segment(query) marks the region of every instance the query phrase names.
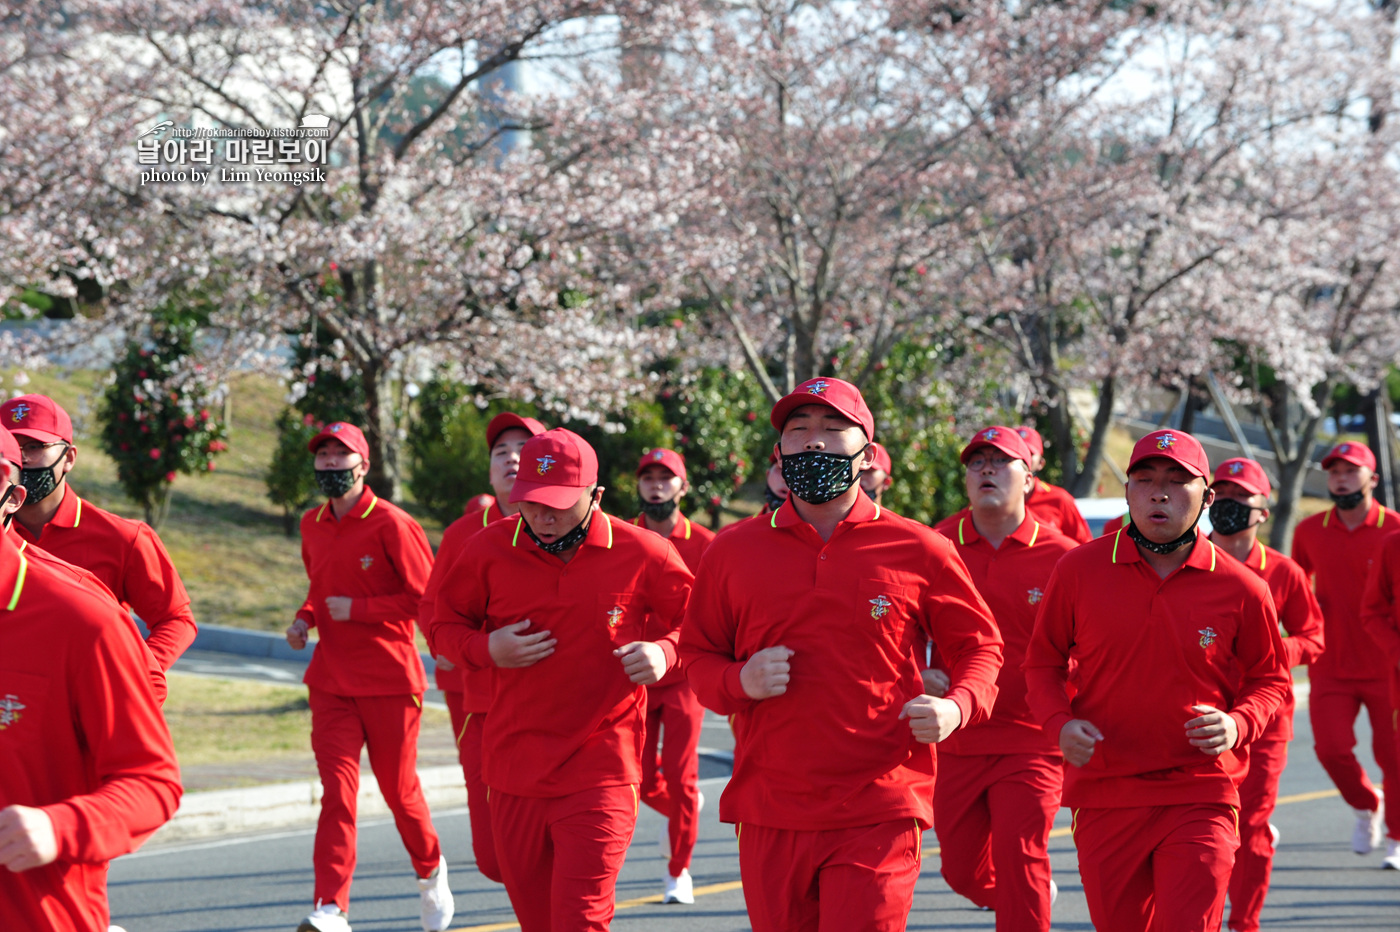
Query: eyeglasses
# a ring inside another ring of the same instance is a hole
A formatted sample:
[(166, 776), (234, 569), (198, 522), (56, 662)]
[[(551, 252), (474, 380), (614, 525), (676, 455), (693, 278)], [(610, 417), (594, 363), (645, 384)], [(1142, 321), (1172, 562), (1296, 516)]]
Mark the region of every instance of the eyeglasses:
[(23, 444), (20, 449), (23, 466), (35, 463), (42, 459), (46, 450), (54, 446), (68, 446), (64, 440), (49, 443), (33, 442)]
[(977, 455), (971, 458), (966, 465), (970, 471), (980, 471), (990, 466), (994, 470), (998, 471), (1005, 468), (1015, 460), (1005, 456), (990, 456)]

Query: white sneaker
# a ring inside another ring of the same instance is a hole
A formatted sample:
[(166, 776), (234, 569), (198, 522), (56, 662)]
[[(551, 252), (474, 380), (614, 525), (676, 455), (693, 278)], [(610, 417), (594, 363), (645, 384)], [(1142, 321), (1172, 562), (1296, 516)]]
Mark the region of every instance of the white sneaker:
[(427, 932), (443, 932), (448, 929), (455, 912), (454, 899), (449, 887), (447, 865), (444, 857), (440, 857), (439, 865), (429, 877), (416, 879), (421, 898), (421, 912), (422, 928)]
[(351, 927), (346, 914), (342, 913), (338, 906), (332, 903), (319, 906), (298, 925), (297, 932), (351, 932)]
[(1384, 796), (1377, 790), (1379, 801), (1375, 811), (1356, 810), (1357, 821), (1353, 833), (1352, 843), (1354, 852), (1361, 855), (1367, 854), (1380, 846), (1383, 835), (1384, 808)]
[(1272, 823), (1268, 823), (1268, 828), (1271, 840), (1271, 848), (1276, 849), (1279, 843), (1281, 837), (1281, 833), (1277, 826)]
[(1050, 904), (1053, 905), (1057, 898), (1058, 894), (1058, 886), (1052, 878), (1049, 885), (1050, 893)]
[(1394, 870), (1400, 870), (1400, 841), (1389, 839), (1387, 846), (1387, 856), (1383, 861), (1382, 865), (1383, 869)]
[(674, 903), (691, 905), (695, 902), (692, 879), (687, 869), (683, 869), (678, 877), (667, 876), (665, 883), (665, 890), (663, 898), (663, 904), (669, 904)]

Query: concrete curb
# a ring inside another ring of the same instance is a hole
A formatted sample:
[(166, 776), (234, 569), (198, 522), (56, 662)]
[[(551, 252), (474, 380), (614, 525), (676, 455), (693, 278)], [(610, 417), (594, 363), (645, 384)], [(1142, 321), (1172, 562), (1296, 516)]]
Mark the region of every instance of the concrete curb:
[[(319, 816), (323, 789), (319, 779), (235, 789), (188, 793), (184, 795), (176, 815), (152, 837), (154, 843), (163, 844), (231, 834), (270, 830), (300, 824), (314, 823)], [(466, 805), (466, 790), (460, 766), (427, 767), (417, 771), (430, 809), (460, 808)], [(389, 811), (373, 774), (365, 773), (361, 776), (358, 797), (358, 816), (362, 818), (388, 815)]]
[[(300, 651), (292, 649), (283, 636), (279, 634), (211, 624), (200, 624), (191, 648), (201, 650), (309, 664), (317, 644), (315, 640), (310, 641), (305, 649)], [(435, 662), (430, 654), (419, 652), (429, 678), (435, 673)]]

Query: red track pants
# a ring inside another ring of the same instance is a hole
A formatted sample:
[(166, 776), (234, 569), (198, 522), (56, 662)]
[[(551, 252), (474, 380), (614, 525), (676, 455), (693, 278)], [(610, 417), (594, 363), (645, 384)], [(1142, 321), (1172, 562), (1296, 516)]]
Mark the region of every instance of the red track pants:
[(1248, 773), (1239, 788), (1241, 800), (1240, 825), (1240, 843), (1228, 887), (1230, 907), (1228, 927), (1236, 932), (1254, 932), (1259, 929), (1260, 916), (1269, 886), (1274, 849), (1268, 826), (1277, 801), (1279, 780), (1287, 761), (1288, 729), (1281, 710), (1271, 721), (1259, 738), (1247, 746)]
[(478, 871), (493, 882), (502, 882), (496, 855), (487, 796), (487, 789), (482, 776), (482, 736), (486, 716), (485, 712), (467, 713), (465, 709), (464, 694), (460, 692), (443, 692), (450, 713), (468, 798), (469, 819), (473, 853)]
[(1218, 932), (1238, 838), (1236, 810), (1226, 804), (1184, 804), (1168, 806), (1074, 810), (1073, 827), (1080, 872), (1094, 928), (1117, 932)]
[(904, 932), (920, 868), (922, 831), (915, 819), (911, 818), (894, 822), (844, 829), (817, 831), (784, 830), (753, 824), (737, 826), (741, 875), (748, 914), (754, 932)]
[(356, 862), (356, 821), (361, 749), (367, 746), (370, 764), (418, 877), (427, 877), (439, 864), (441, 851), (416, 771), (417, 742), (421, 717), (421, 696), (344, 697), (311, 687), (308, 695), (312, 720), (311, 742), (324, 792), (313, 851), (316, 904), (334, 903), (348, 913), (350, 888)]
[[(689, 867), (698, 836), (698, 750), (704, 711), (690, 686), (683, 680), (673, 685), (648, 687), (645, 743), (642, 758), (641, 800), (668, 819), (671, 853), (668, 869), (670, 876), (675, 877)], [(658, 737), (664, 728), (665, 741), (661, 743), (660, 770), (657, 755)]]
[[(1400, 753), (1397, 749), (1394, 725), (1394, 711), (1388, 682), (1384, 680), (1335, 680), (1314, 678), (1311, 682), (1309, 709), (1317, 757), (1344, 799), (1353, 809), (1376, 810), (1378, 798), (1374, 787), (1354, 752), (1356, 741), (1354, 723), (1363, 706), (1368, 714), (1372, 730), (1372, 751), (1383, 776), (1383, 788), (1400, 801)], [(1386, 819), (1389, 838), (1400, 839), (1400, 806), (1387, 807)]]
[(616, 882), (635, 828), (638, 805), (637, 787), (625, 785), (594, 788), (562, 797), (546, 798), (522, 797), (490, 790), (490, 808), (498, 859), (506, 889), (523, 932), (606, 932), (615, 911)]
[(1060, 801), (1063, 779), (1063, 759), (1054, 754), (967, 755), (940, 753), (934, 797), (935, 826), (941, 847), (941, 872), (951, 888), (977, 905), (995, 910), (998, 932), (1046, 932), (1050, 927), (1050, 862), (1047, 842)]

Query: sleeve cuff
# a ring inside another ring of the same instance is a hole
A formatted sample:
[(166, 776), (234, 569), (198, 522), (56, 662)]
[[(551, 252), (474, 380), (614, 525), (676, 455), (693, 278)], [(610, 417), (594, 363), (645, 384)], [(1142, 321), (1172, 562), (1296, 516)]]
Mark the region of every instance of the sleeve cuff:
[(1058, 712), (1053, 715), (1043, 724), (1042, 729), (1058, 744), (1061, 732), (1066, 724), (1073, 720), (1074, 716), (1070, 713), (1066, 712)]
[(671, 672), (677, 665), (678, 659), (678, 655), (675, 643), (671, 639), (663, 639), (652, 642), (656, 644), (662, 649), (666, 659), (666, 673)]
[(737, 660), (725, 670), (722, 682), (724, 691), (730, 702), (742, 705), (754, 701), (745, 691), (742, 685), (741, 674), (744, 663)]
[(956, 731), (968, 726), (971, 720), (973, 698), (968, 690), (953, 687), (944, 698), (955, 703), (960, 711), (960, 723)]
[(1247, 719), (1239, 713), (1230, 711), (1229, 715), (1236, 721), (1238, 733), (1237, 739), (1232, 749), (1242, 747), (1247, 744), (1252, 740), (1249, 723)]
[(295, 618), (298, 620), (304, 621), (308, 626), (312, 628), (316, 627), (316, 623), (314, 615), (311, 613), (303, 610), (297, 612)]
[(78, 815), (74, 807), (65, 802), (39, 807), (50, 818), (57, 845), (58, 861), (78, 861)]
[(473, 632), (467, 645), (464, 658), (467, 666), (477, 669), (489, 669), (495, 666), (494, 661), (490, 654), (489, 640), (490, 634), (483, 632)]

